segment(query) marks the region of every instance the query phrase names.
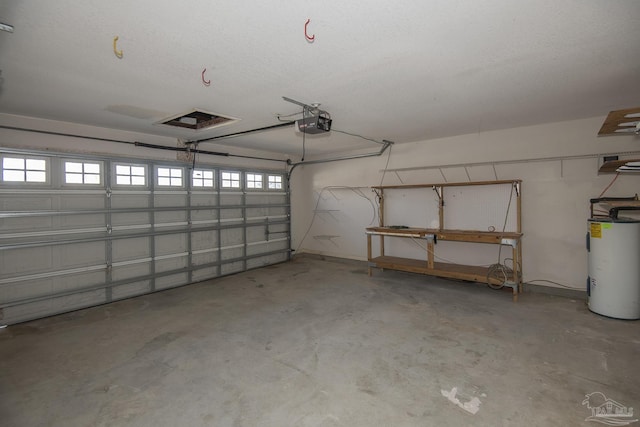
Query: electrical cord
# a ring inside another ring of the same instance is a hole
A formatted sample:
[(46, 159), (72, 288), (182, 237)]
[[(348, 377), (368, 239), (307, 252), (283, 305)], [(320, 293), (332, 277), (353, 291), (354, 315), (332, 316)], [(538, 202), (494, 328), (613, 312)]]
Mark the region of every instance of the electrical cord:
[(550, 280), (542, 279), (533, 279), (535, 280), (530, 280), (526, 282), (523, 283), (526, 284), (535, 284), (532, 282), (542, 282), (554, 284), (563, 288), (571, 289), (576, 290), (582, 290), (582, 288), (578, 287), (574, 287)]
[(367, 137), (357, 134), (332, 128), (332, 131), (335, 132), (345, 134), (351, 136), (357, 137), (368, 141), (374, 142), (378, 144), (384, 144), (384, 142), (378, 141), (372, 138)]
[(286, 115), (277, 114), (276, 116), (279, 121), (284, 122), (288, 122), (291, 120), (282, 120), (281, 118), (293, 117), (294, 116), (305, 113), (304, 112), (304, 110), (297, 112)]
[(609, 190), (612, 185), (614, 184), (618, 177), (619, 177), (620, 173), (618, 172), (613, 179), (609, 184), (601, 193), (598, 197), (599, 198), (600, 198), (605, 194), (607, 190)]
[(373, 224), (376, 218), (376, 209), (374, 203), (362, 192), (361, 188), (369, 188), (367, 187), (360, 187), (338, 186), (327, 186), (322, 188), (318, 194), (318, 198), (314, 207), (313, 214), (312, 218), (308, 227), (299, 243), (294, 252), (299, 250), (309, 233), (314, 223), (317, 216), (319, 203), (322, 198), (323, 192), (328, 191), (335, 189), (343, 189), (351, 191), (358, 196), (368, 201), (371, 206), (372, 210), (372, 217), (369, 225)]
[[(497, 263), (490, 265), (486, 277), (488, 286), (493, 289), (499, 289), (503, 288), (508, 278), (513, 276), (513, 269), (512, 269), (501, 263), (501, 257), (502, 245), (499, 245), (498, 258)], [(512, 185), (502, 230), (502, 234), (505, 232), (508, 221), (509, 213), (513, 198), (513, 194), (515, 190), (513, 184)], [(490, 278), (496, 278), (502, 281), (498, 284), (492, 284)]]
[(392, 147), (394, 146), (390, 145), (388, 149), (388, 154), (385, 166), (383, 170), (382, 177), (380, 182), (380, 186), (384, 185), (383, 184), (384, 179), (385, 175), (386, 174), (390, 159)]

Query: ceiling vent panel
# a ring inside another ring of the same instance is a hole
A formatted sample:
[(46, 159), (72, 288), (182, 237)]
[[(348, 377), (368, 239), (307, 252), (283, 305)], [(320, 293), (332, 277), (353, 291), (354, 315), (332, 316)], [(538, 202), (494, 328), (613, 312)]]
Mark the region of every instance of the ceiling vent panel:
[(199, 110), (191, 110), (193, 111), (164, 119), (156, 124), (158, 124), (197, 131), (209, 129), (227, 125), (238, 121), (239, 119), (231, 117)]

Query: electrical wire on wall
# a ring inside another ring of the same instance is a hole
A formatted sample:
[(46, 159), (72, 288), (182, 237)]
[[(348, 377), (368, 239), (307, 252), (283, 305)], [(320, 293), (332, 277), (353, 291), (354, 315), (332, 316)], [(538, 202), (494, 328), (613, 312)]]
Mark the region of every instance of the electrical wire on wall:
[(599, 198), (601, 198), (612, 186), (615, 183), (618, 178), (620, 174), (620, 172), (618, 172), (606, 188), (602, 191), (598, 197)]
[(332, 132), (342, 133), (347, 135), (356, 137), (369, 141), (379, 144), (384, 144), (384, 141), (378, 141), (372, 138), (349, 132), (332, 128)]
[[(189, 150), (188, 152), (193, 156), (192, 161), (192, 165), (191, 167), (192, 171), (195, 170), (196, 162), (196, 157), (198, 153), (198, 142), (191, 144), (188, 146)], [(191, 148), (191, 146), (192, 144), (194, 148), (192, 152)]]
[(382, 186), (384, 181), (385, 176), (387, 171), (391, 155), (392, 147), (393, 146), (390, 146), (388, 152), (387, 158), (384, 169), (383, 170), (381, 179), (380, 184), (380, 186)]
[(372, 217), (369, 223), (370, 226), (375, 222), (376, 216), (376, 208), (372, 200), (365, 195), (361, 189), (367, 188), (369, 187), (361, 187), (339, 186), (324, 186), (318, 194), (318, 198), (315, 204), (313, 211), (313, 215), (309, 225), (294, 252), (298, 251), (302, 245), (309, 233), (317, 217), (318, 209), (319, 204), (322, 199), (322, 194), (326, 191), (336, 190), (340, 189), (345, 190), (350, 190), (359, 197), (363, 198), (371, 205), (372, 211)]
[[(302, 142), (302, 151), (301, 162), (304, 162), (306, 151), (306, 125), (303, 129)], [(304, 107), (303, 110), (303, 118), (307, 118), (307, 113), (308, 111), (306, 107)]]
[[(486, 276), (488, 285), (493, 289), (502, 289), (509, 277), (512, 277), (513, 269), (502, 263), (501, 257), (502, 245), (499, 246), (497, 263), (490, 265)], [(502, 233), (505, 232), (508, 221), (510, 209), (512, 202), (516, 184), (512, 184), (504, 221), (502, 229)], [(501, 279), (501, 284), (492, 284), (490, 280), (491, 277)]]

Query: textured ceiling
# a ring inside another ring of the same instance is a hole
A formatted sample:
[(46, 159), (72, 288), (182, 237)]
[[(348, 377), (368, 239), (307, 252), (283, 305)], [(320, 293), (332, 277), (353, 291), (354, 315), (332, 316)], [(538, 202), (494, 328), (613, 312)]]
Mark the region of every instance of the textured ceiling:
[[(382, 0), (353, 2), (331, 0), (317, 1), (195, 0), (173, 3), (146, 0), (74, 1), (21, 0), (0, 2), (0, 21), (14, 25), (14, 33), (0, 32), (0, 112), (100, 126), (193, 140), (278, 124), (276, 114), (293, 114), (301, 109), (282, 100), (282, 95), (308, 103), (318, 102), (332, 115), (334, 128), (380, 140), (389, 139), (399, 143), (541, 123), (605, 115), (608, 111), (640, 105), (640, 2), (636, 0), (547, 0), (513, 1), (442, 0), (391, 2)], [(221, 144), (292, 154), (300, 152), (302, 135), (288, 128), (217, 141)], [(196, 108), (241, 119), (239, 123), (199, 132), (161, 127), (155, 122)], [(373, 146), (362, 139), (334, 132), (306, 138), (307, 152), (319, 154)], [(112, 42), (116, 35), (123, 58), (116, 57)], [(311, 43), (305, 38), (304, 27), (309, 18), (308, 33), (316, 37)], [(205, 79), (212, 83), (204, 85), (201, 73), (206, 67)]]

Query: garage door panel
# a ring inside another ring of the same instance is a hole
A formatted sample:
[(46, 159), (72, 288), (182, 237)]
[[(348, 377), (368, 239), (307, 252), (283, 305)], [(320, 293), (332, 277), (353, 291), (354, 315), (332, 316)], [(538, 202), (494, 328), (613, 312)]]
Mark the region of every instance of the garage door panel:
[(201, 281), (213, 278), (218, 277), (218, 271), (217, 267), (209, 267), (196, 270), (192, 273), (192, 278), (194, 282)]
[(122, 262), (134, 259), (138, 259), (150, 257), (150, 237), (140, 237), (136, 238), (117, 239), (112, 242), (112, 256), (113, 262)]
[(2, 268), (0, 272), (0, 278), (12, 277), (24, 274), (33, 274), (40, 273), (52, 270), (53, 266), (52, 253), (54, 248), (50, 247), (41, 247), (37, 248), (24, 248), (11, 250), (7, 250), (0, 252), (0, 257)]
[(218, 205), (218, 198), (216, 193), (193, 192), (191, 196), (191, 206), (214, 206)]
[(287, 255), (283, 253), (279, 254), (276, 254), (263, 257), (255, 258), (247, 260), (247, 268), (250, 269), (258, 268), (270, 265), (281, 262), (287, 261)]
[(161, 235), (155, 237), (155, 252), (156, 256), (169, 255), (179, 253), (187, 252), (187, 235), (184, 233), (175, 233), (177, 234)]
[(255, 193), (247, 193), (247, 204), (260, 204), (264, 205), (275, 204), (287, 204), (287, 197), (285, 193), (260, 192)]
[(123, 226), (142, 225), (150, 225), (149, 213), (145, 212), (135, 212), (133, 213), (113, 213), (111, 217), (111, 222), (113, 227), (115, 228)]
[(267, 234), (267, 228), (264, 224), (259, 226), (247, 227), (246, 232), (247, 243), (249, 243), (267, 240), (268, 235)]
[(201, 210), (192, 210), (191, 215), (192, 221), (197, 222), (206, 222), (215, 223), (218, 218), (218, 211), (215, 209), (205, 209)]
[(221, 193), (219, 197), (220, 202), (220, 206), (234, 206), (243, 204), (243, 197), (242, 193)]
[(151, 291), (151, 282), (148, 280), (144, 281), (129, 283), (123, 285), (113, 286), (111, 290), (112, 294), (112, 300), (117, 300), (131, 297), (145, 294)]
[(243, 213), (242, 209), (222, 209), (220, 212), (220, 218), (225, 222), (234, 222), (232, 221), (241, 222), (243, 219)]
[(262, 207), (260, 208), (248, 208), (246, 209), (246, 213), (247, 219), (258, 218), (263, 218), (268, 216), (268, 211), (270, 210), (266, 207)]
[(45, 300), (16, 306), (6, 307), (2, 309), (2, 316), (5, 321), (9, 320), (13, 323), (18, 323), (24, 321), (70, 311), (102, 304), (106, 302), (106, 290), (102, 289), (61, 297), (55, 297)]
[(240, 262), (227, 263), (222, 265), (221, 268), (221, 273), (222, 275), (226, 275), (244, 271), (244, 263), (239, 261)]
[(175, 194), (156, 194), (154, 197), (154, 207), (167, 207), (186, 206), (187, 202), (186, 192), (177, 192), (176, 190)]
[(105, 214), (86, 214), (84, 215), (65, 215), (58, 218), (59, 227), (58, 228), (66, 230), (72, 230), (80, 228), (96, 228), (105, 229)]
[(35, 211), (50, 210), (54, 208), (51, 195), (43, 194), (28, 194), (28, 196), (19, 193), (17, 194), (7, 193), (3, 191), (0, 194), (0, 206), (3, 211)]
[[(0, 298), (4, 301), (12, 303), (20, 301), (43, 297), (52, 296), (65, 293), (72, 291), (77, 291), (98, 286), (105, 283), (105, 269), (98, 271), (82, 272), (71, 274), (62, 274), (58, 276), (29, 279), (30, 280), (19, 280), (7, 283), (0, 284)], [(57, 271), (51, 274), (58, 274)]]
[(150, 261), (128, 265), (120, 266), (116, 266), (112, 267), (112, 281), (119, 281), (129, 279), (134, 279), (138, 277), (142, 277), (151, 274), (151, 261)]
[(141, 194), (137, 192), (133, 194), (119, 193), (114, 193), (111, 198), (111, 207), (115, 209), (140, 208), (146, 208), (150, 206), (149, 195), (151, 193), (145, 194), (144, 192)]
[(224, 260), (234, 259), (238, 258), (242, 258), (244, 254), (244, 247), (237, 247), (233, 248), (223, 248), (221, 251), (221, 259)]
[(287, 208), (285, 207), (269, 207), (267, 210), (267, 216), (272, 217), (287, 217), (288, 213)]
[(232, 229), (225, 229), (220, 231), (221, 246), (225, 247), (244, 243), (243, 238), (243, 230), (239, 228), (234, 228)]
[(261, 242), (257, 244), (249, 245), (247, 248), (247, 255), (251, 256), (263, 253), (266, 253), (280, 250), (284, 250), (288, 247), (289, 243), (288, 239), (283, 239), (279, 241)]
[(48, 217), (37, 217), (27, 218), (23, 217), (15, 218), (6, 218), (0, 219), (0, 234), (7, 235), (13, 235), (22, 232), (30, 233), (49, 230), (53, 229), (52, 217), (46, 216)]
[(193, 232), (191, 234), (191, 240), (192, 250), (194, 251), (212, 248), (217, 247), (217, 230), (211, 230), (207, 231)]
[(5, 283), (0, 285), (0, 296), (3, 301), (14, 302), (37, 297), (53, 293), (53, 279), (48, 277), (47, 278), (28, 280)]
[(180, 222), (178, 223), (185, 223), (188, 219), (186, 211), (171, 211), (167, 212), (157, 212), (155, 215), (155, 221), (156, 225), (163, 224)]
[[(3, 323), (10, 324), (142, 294), (237, 272), (289, 258), (288, 225), (265, 224), (278, 215), (282, 221), (288, 220), (288, 206), (272, 206), (288, 203), (288, 194), (268, 191), (204, 187), (209, 181), (193, 188), (184, 164), (176, 161), (175, 166), (183, 171), (182, 187), (160, 186), (155, 178), (159, 167), (174, 167), (148, 160), (115, 159), (75, 153), (74, 162), (100, 163), (103, 182), (99, 185), (65, 184), (65, 161), (71, 156), (59, 153), (25, 151), (25, 157), (47, 158), (47, 185), (0, 182), (0, 315)], [(127, 164), (142, 166), (146, 174), (144, 184), (139, 186), (134, 181), (141, 169), (126, 169)], [(269, 171), (239, 170), (240, 177), (247, 173), (258, 173), (266, 177)], [(220, 169), (213, 167), (215, 185), (219, 184)], [(274, 250), (282, 252), (276, 256), (263, 254)], [(131, 173), (131, 180), (117, 178), (126, 176), (127, 170)]]
[(218, 258), (217, 250), (211, 252), (201, 253), (197, 253), (192, 255), (192, 262), (194, 266), (197, 266), (217, 262)]
[(183, 285), (188, 283), (188, 273), (181, 273), (179, 274), (170, 275), (168, 276), (158, 277), (155, 282), (155, 286), (156, 290), (166, 289)]
[[(101, 209), (105, 207), (105, 194), (85, 194), (71, 195), (65, 194), (59, 196), (59, 208), (63, 210), (95, 209)], [(77, 192), (83, 193), (82, 189)]]
[(285, 223), (286, 224), (270, 224), (269, 227), (269, 232), (272, 233), (287, 233), (289, 225)]
[(80, 243), (73, 245), (62, 245), (55, 250), (52, 255), (54, 265), (61, 269), (75, 268), (80, 267), (93, 266), (101, 264), (105, 264), (105, 242), (91, 242), (89, 243)]
[(160, 273), (185, 268), (188, 266), (188, 258), (187, 253), (173, 258), (163, 259), (156, 260), (155, 265), (155, 269), (156, 273)]

